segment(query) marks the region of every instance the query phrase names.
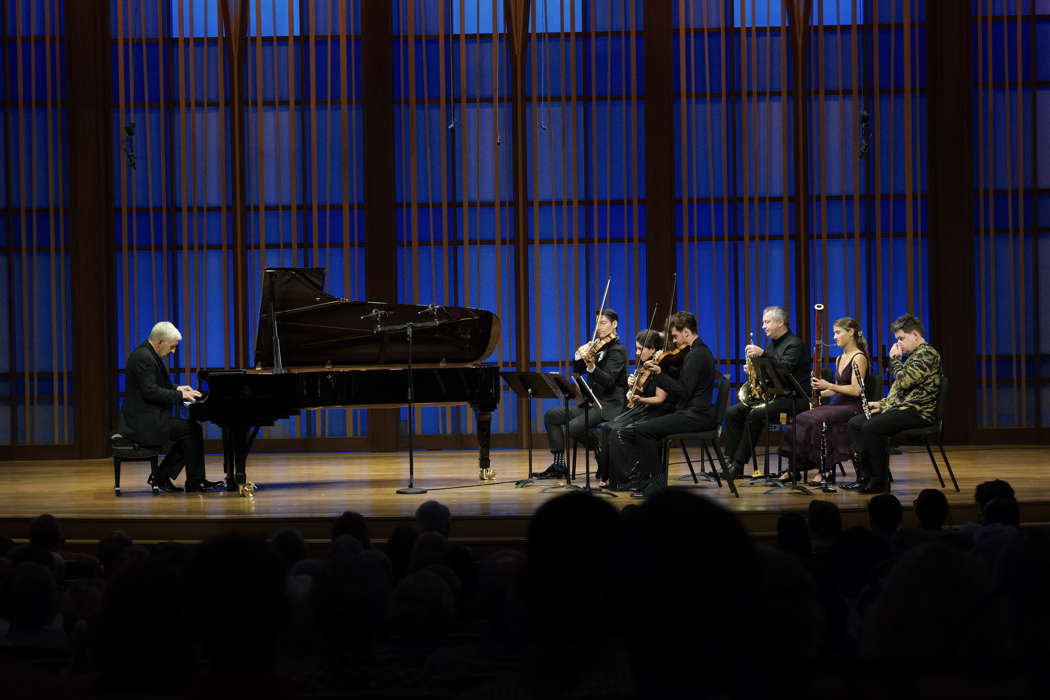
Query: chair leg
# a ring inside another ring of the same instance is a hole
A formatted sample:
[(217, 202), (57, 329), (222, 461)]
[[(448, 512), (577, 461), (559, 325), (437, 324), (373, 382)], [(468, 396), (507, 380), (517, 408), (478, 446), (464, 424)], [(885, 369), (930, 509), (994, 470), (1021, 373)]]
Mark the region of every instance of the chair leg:
[(924, 443), (934, 469), (939, 481), (941, 488), (945, 488), (946, 485), (929, 443), (929, 440), (924, 438)]
[[(687, 451), (684, 440), (680, 441), (680, 446), (693, 479), (694, 483), (698, 483), (698, 478), (695, 470)], [(667, 445), (667, 451), (670, 452), (670, 445)]]
[(839, 469), (842, 476), (846, 476), (846, 472), (844, 466), (842, 462), (839, 462), (838, 465), (837, 465)]
[(739, 498), (740, 494), (735, 484), (732, 472), (728, 468), (724, 455), (719, 445), (717, 440), (711, 442), (723, 475), (724, 474), (729, 488), (735, 497)]
[[(709, 449), (706, 442), (701, 442), (701, 453), (702, 455), (706, 454), (707, 460), (714, 464), (714, 460), (709, 453)], [(721, 488), (722, 483), (720, 482), (722, 481), (717, 469), (713, 469), (712, 471), (714, 475), (717, 487)]]
[(576, 478), (577, 452), (577, 447), (578, 443), (574, 440), (572, 440), (571, 467), (569, 471), (570, 477), (570, 482)]
[(939, 449), (956, 492), (960, 492), (960, 488), (944, 449), (942, 440), (938, 440)]
[(113, 457), (114, 475), (114, 493), (116, 497), (121, 495), (120, 479), (121, 469), (121, 460), (117, 457)]

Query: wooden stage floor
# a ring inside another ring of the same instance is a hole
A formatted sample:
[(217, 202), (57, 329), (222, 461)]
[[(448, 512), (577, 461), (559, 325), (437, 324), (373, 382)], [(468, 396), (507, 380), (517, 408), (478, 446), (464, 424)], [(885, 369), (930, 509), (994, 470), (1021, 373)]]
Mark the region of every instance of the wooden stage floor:
[[(143, 463), (125, 464), (122, 477), (123, 496), (113, 496), (111, 460), (0, 462), (0, 533), (22, 539), (27, 535), (27, 519), (45, 512), (61, 517), (68, 538), (85, 544), (114, 529), (123, 529), (138, 540), (194, 540), (232, 529), (270, 534), (287, 526), (299, 529), (308, 540), (322, 541), (328, 538), (332, 519), (346, 509), (366, 515), (374, 538), (384, 538), (395, 525), (409, 521), (420, 502), (434, 498), (448, 505), (454, 514), (454, 538), (477, 543), (515, 542), (524, 539), (529, 516), (545, 501), (564, 491), (545, 492), (542, 484), (517, 489), (512, 482), (528, 473), (525, 450), (493, 450), (497, 481), (483, 484), (477, 480), (477, 453), (472, 450), (421, 451), (416, 453), (416, 484), (429, 490), (424, 495), (398, 495), (394, 491), (407, 482), (407, 453), (336, 453), (254, 454), (249, 458), (248, 477), (261, 487), (253, 497), (243, 498), (234, 493), (152, 495), (145, 482), (148, 467)], [(1025, 523), (1050, 522), (1050, 448), (1043, 446), (953, 446), (947, 450), (962, 491), (955, 493), (942, 466), (955, 525), (976, 519), (971, 497), (977, 483), (993, 478), (1007, 479), (1017, 491)], [(811, 495), (740, 485), (741, 498), (734, 498), (725, 487), (674, 480), (688, 471), (684, 463), (671, 466), (672, 485), (706, 495), (737, 512), (749, 530), (762, 539), (772, 535), (779, 512), (805, 509), (811, 498), (833, 500), (843, 509), (846, 525), (866, 522), (866, 498), (852, 492), (823, 493), (815, 488)], [(893, 491), (908, 510), (920, 489), (939, 486), (924, 448), (904, 447), (905, 453), (890, 460), (894, 476)], [(213, 480), (221, 475), (221, 455), (208, 455), (206, 472)], [(618, 508), (641, 502), (622, 492), (608, 501)], [(536, 471), (544, 467), (549, 454), (535, 451)]]

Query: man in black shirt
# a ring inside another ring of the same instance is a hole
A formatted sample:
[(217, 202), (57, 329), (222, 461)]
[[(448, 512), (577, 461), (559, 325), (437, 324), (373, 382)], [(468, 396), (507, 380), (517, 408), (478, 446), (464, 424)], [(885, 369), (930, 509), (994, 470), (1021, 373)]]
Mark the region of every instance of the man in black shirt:
[(714, 384), (716, 375), (711, 351), (699, 337), (696, 317), (688, 312), (677, 312), (670, 317), (670, 330), (675, 344), (690, 346), (677, 379), (662, 371), (658, 364), (649, 361), (646, 365), (654, 375), (656, 386), (679, 398), (673, 412), (637, 423), (629, 427), (614, 431), (609, 440), (609, 450), (628, 450), (627, 458), (635, 465), (639, 478), (629, 485), (635, 497), (644, 497), (656, 488), (666, 485), (667, 475), (663, 472), (659, 454), (660, 441), (669, 434), (709, 430), (715, 428), (715, 408), (712, 402)]
[(121, 433), (136, 442), (159, 449), (169, 442), (174, 442), (148, 483), (166, 492), (175, 492), (184, 490), (171, 482), (185, 465), (187, 474), (185, 491), (190, 492), (212, 491), (223, 483), (205, 480), (202, 430), (198, 422), (172, 417), (172, 408), (185, 401), (192, 401), (200, 397), (201, 393), (189, 386), (174, 386), (163, 358), (174, 353), (182, 338), (181, 334), (172, 323), (158, 322), (153, 328), (148, 339), (133, 350), (126, 361), (126, 388), (122, 411)]
[(610, 420), (620, 414), (624, 410), (627, 381), (627, 362), (624, 346), (615, 336), (618, 325), (618, 315), (613, 309), (603, 309), (596, 320), (597, 341), (611, 339), (597, 353), (589, 352), (590, 343), (580, 346), (574, 355), (574, 372), (586, 375), (591, 389), (601, 404), (601, 410), (591, 405), (585, 416), (584, 409), (578, 406), (571, 406), (567, 413), (564, 407), (551, 408), (544, 415), (544, 424), (553, 458), (552, 464), (545, 470), (536, 475), (537, 478), (554, 479), (563, 478), (568, 474), (565, 459), (565, 425), (572, 437), (591, 450), (597, 446), (597, 440), (593, 432), (603, 421)]
[[(731, 463), (730, 467), (735, 477), (742, 475), (744, 466), (751, 458), (753, 449), (761, 434), (762, 429), (772, 420), (777, 420), (780, 413), (796, 414), (807, 409), (809, 405), (804, 401), (783, 396), (753, 407), (743, 403), (737, 403), (728, 409), (726, 420), (726, 451)], [(745, 350), (747, 358), (762, 356), (771, 358), (777, 367), (794, 375), (800, 386), (809, 387), (810, 353), (800, 338), (792, 333), (787, 324), (787, 312), (780, 306), (771, 306), (764, 309), (762, 319), (763, 330), (771, 341), (764, 349), (755, 345), (748, 345)]]

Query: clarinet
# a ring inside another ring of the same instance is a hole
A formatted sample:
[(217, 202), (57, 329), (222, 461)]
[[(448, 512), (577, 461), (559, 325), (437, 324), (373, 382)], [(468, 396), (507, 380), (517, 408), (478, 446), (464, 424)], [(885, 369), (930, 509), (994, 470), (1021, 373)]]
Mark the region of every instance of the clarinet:
[(852, 374), (857, 377), (861, 387), (861, 404), (866, 420), (870, 420), (871, 416), (871, 410), (868, 404), (863, 378), (859, 374), (855, 356), (851, 361)]

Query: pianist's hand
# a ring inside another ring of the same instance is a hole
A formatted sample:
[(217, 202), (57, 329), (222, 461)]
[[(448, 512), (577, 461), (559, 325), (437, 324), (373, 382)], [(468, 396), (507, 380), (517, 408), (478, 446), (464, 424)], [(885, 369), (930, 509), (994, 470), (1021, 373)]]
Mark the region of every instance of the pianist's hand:
[(196, 390), (189, 386), (178, 386), (177, 389), (182, 395), (184, 401), (192, 401), (202, 396), (201, 392)]

